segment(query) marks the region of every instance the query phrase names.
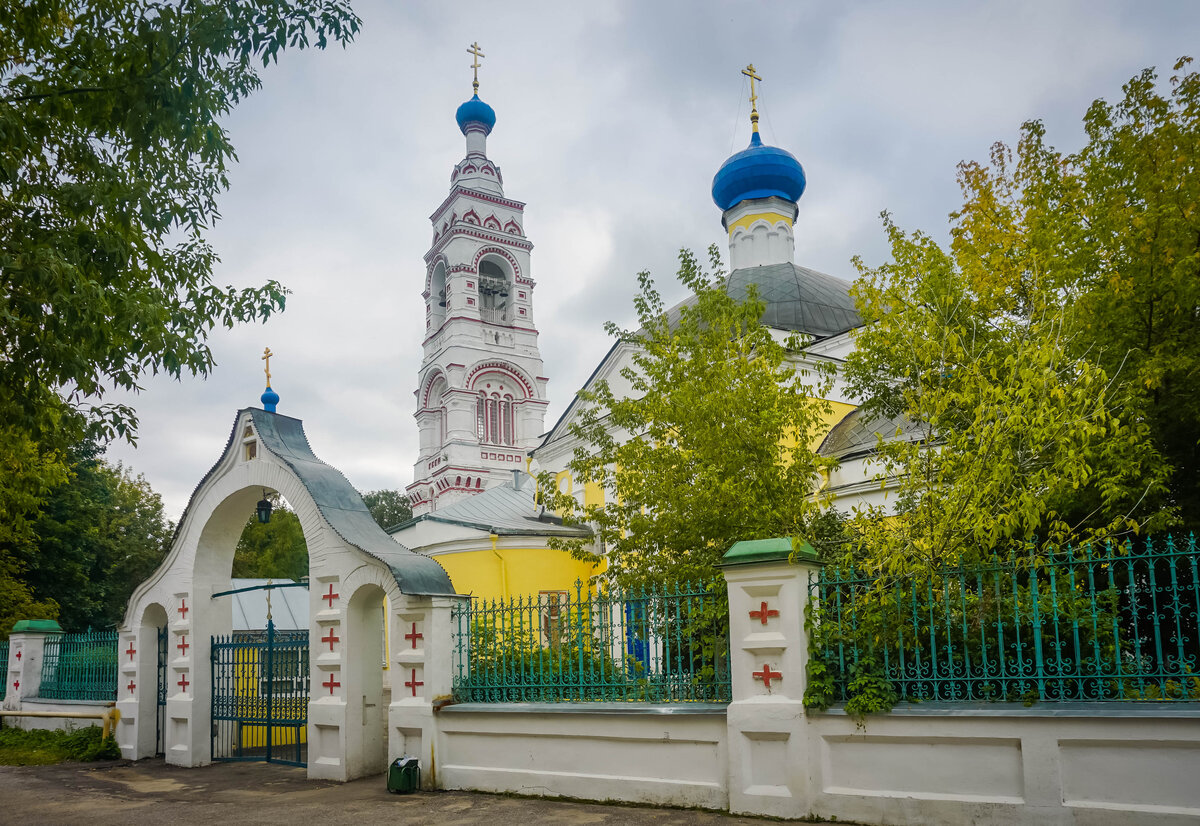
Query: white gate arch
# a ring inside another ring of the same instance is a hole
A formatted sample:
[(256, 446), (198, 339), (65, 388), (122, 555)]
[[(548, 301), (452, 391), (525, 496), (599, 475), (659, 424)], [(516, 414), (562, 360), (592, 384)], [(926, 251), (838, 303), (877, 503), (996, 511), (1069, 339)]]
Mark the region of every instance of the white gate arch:
[[(232, 632), (232, 602), (211, 596), (230, 589), (233, 554), (246, 522), (265, 490), (281, 493), (299, 517), (309, 552), (310, 699), (307, 730), (309, 778), (343, 780), (385, 771), (387, 757), (418, 745), (421, 733), (389, 724), (399, 705), (429, 707), (437, 687), (422, 684), (424, 646), (417, 647), (418, 629), (428, 625), (436, 608), (443, 614), (455, 600), (449, 576), (435, 560), (415, 553), (394, 541), (375, 523), (359, 494), (339, 471), (319, 460), (311, 451), (301, 420), (254, 408), (239, 410), (225, 452), (199, 483), (182, 516), (165, 561), (132, 595), (121, 630), (118, 743), (126, 759), (154, 756), (156, 746), (158, 629), (165, 624), (167, 640), (166, 699), (163, 721), (163, 748), (167, 762), (183, 766), (201, 766), (211, 762), (211, 637)], [(399, 696), (388, 710), (373, 702), (369, 662), (377, 672), (380, 662), (378, 613), (373, 614), (386, 595), (391, 648), (387, 655), (396, 673), (410, 676), (412, 697)], [(394, 645), (411, 638), (413, 647)]]

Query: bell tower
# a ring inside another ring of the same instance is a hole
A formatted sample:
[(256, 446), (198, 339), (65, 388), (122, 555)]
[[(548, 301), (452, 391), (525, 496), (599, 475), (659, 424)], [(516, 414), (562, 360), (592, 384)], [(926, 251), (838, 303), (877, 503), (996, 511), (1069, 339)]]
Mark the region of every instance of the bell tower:
[(543, 428), (546, 404), (546, 385), (533, 316), (532, 298), (535, 284), (530, 275), (531, 244), (524, 234), (523, 203), (505, 198), (500, 168), (486, 156), (486, 142), (496, 122), (496, 112), (478, 96), (479, 45), (471, 44), (474, 96), (457, 108), (456, 121), (466, 141), (466, 156), (451, 170), (449, 195), (432, 214), (433, 242), (425, 257), (425, 337), (416, 393), (420, 452), (414, 467), (414, 482), (406, 488), (415, 516), (427, 513), (511, 479), (513, 469), (524, 469), (526, 451), (535, 446)]

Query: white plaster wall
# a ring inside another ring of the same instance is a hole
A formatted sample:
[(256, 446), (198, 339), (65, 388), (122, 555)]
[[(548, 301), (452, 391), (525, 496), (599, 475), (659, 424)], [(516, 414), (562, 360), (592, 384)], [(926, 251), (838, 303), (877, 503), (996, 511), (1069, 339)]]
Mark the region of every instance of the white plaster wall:
[(437, 774), (441, 787), (719, 809), (727, 808), (725, 715), (719, 707), (714, 713), (691, 713), (673, 706), (672, 713), (663, 713), (664, 707), (642, 707), (642, 713), (596, 703), (570, 709), (562, 704), (508, 704), (504, 706), (466, 704), (448, 707), (436, 714), (438, 737)]

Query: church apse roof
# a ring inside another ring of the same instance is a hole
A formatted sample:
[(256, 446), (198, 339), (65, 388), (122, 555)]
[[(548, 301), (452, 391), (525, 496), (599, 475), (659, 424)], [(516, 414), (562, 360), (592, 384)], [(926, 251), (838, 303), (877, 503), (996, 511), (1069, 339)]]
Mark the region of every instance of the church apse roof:
[[(861, 326), (863, 322), (849, 293), (849, 285), (836, 277), (790, 263), (779, 263), (738, 269), (730, 273), (725, 282), (725, 292), (736, 300), (745, 300), (750, 285), (756, 286), (759, 297), (767, 305), (760, 322), (769, 327), (803, 333), (818, 339), (841, 334)], [(667, 312), (672, 325), (678, 320), (681, 308), (695, 304), (696, 298), (690, 297)]]
[(818, 454), (843, 460), (855, 458), (874, 452), (879, 443), (880, 437), (885, 441), (920, 441), (925, 435), (921, 425), (902, 414), (891, 417), (885, 416), (870, 416), (858, 407), (841, 419), (827, 435), (818, 449)]

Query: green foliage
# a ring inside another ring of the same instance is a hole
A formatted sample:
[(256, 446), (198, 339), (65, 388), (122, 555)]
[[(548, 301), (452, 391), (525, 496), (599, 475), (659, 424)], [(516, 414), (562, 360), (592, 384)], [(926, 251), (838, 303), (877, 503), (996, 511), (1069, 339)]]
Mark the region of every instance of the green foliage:
[[(1146, 494), (1142, 509), (1173, 508), (1190, 531), (1200, 527), (1200, 344), (1200, 178), (1195, 169), (1200, 150), (1200, 73), (1191, 70), (1190, 57), (1176, 62), (1169, 84), (1161, 84), (1153, 69), (1144, 70), (1124, 85), (1120, 101), (1095, 100), (1083, 120), (1086, 142), (1077, 152), (1063, 153), (1049, 145), (1042, 122), (1025, 123), (1015, 157), (1008, 148), (997, 143), (988, 165), (972, 162), (959, 166), (965, 204), (954, 217), (953, 249), (967, 281), (978, 294), (1022, 317), (1037, 317), (1040, 293), (1064, 308), (1063, 350), (1072, 358), (1085, 359), (1100, 368), (1114, 383), (1107, 395), (1126, 407), (1121, 419), (1146, 427), (1151, 445), (1168, 462), (1166, 484), (1139, 484), (1137, 472), (1113, 483), (1127, 489), (1126, 500)], [(1081, 517), (1107, 505), (1103, 491), (1061, 503), (1064, 510)]]
[[(608, 577), (622, 586), (711, 580), (721, 557), (736, 540), (802, 534), (819, 509), (812, 496), (818, 471), (830, 464), (809, 449), (829, 406), (821, 400), (827, 373), (815, 363), (798, 370), (792, 360), (804, 347), (798, 335), (781, 344), (759, 321), (766, 304), (753, 292), (742, 302), (726, 294), (718, 251), (709, 249), (711, 272), (705, 270), (688, 250), (681, 251), (678, 278), (694, 295), (671, 319), (649, 275), (641, 272), (635, 304), (640, 328), (626, 331), (609, 322), (605, 329), (631, 351), (632, 366), (622, 372), (632, 391), (619, 396), (605, 380), (580, 393), (581, 412), (569, 431), (580, 443), (568, 468), (578, 489), (591, 482), (604, 490), (605, 504), (580, 505), (573, 496), (558, 491), (553, 476), (544, 473), (538, 481), (546, 504), (568, 521), (592, 524), (603, 547)], [(554, 545), (570, 549), (579, 558), (592, 559), (590, 541), (560, 541)]]
[(46, 765), (70, 761), (89, 762), (99, 760), (120, 759), (120, 752), (114, 737), (102, 739), (102, 729), (96, 725), (70, 731), (52, 730), (33, 730), (29, 731), (13, 728), (0, 728), (0, 765), (20, 766), (27, 765)]
[(397, 490), (384, 489), (363, 493), (363, 499), (372, 516), (382, 529), (387, 529), (400, 524), (412, 518), (412, 512), (408, 498)]
[[(487, 622), (476, 620), (471, 626), (470, 649), (466, 667), (470, 682), (462, 689), (498, 687), (499, 696), (489, 693), (493, 701), (517, 701), (527, 699), (530, 685), (565, 686), (580, 686), (584, 693), (574, 699), (609, 699), (613, 679), (627, 671), (611, 658), (601, 643), (576, 624), (564, 625), (560, 637), (545, 645), (536, 629), (519, 633), (515, 629), (499, 630)], [(589, 684), (594, 692), (591, 697), (585, 693)], [(633, 662), (630, 667), (636, 671), (639, 664)]]
[(239, 578), (267, 578), (299, 580), (309, 574), (309, 564), (307, 546), (299, 519), (276, 494), (270, 494), (273, 506), (270, 523), (261, 524), (253, 514), (248, 520), (235, 550), (231, 576)]
[(0, 545), (0, 640), (7, 639), (15, 622), (22, 619), (58, 619), (59, 607), (57, 603), (37, 600), (29, 586), (23, 579), (24, 569), (20, 562), (11, 555), (11, 550)]
[[(847, 359), (846, 377), (867, 410), (903, 415), (920, 425), (920, 439), (882, 439), (877, 450), (878, 468), (895, 481), (898, 513), (886, 522), (871, 512), (859, 512), (853, 524), (865, 553), (858, 563), (897, 577), (947, 564), (968, 563), (1011, 553), (1037, 531), (1050, 543), (1103, 537), (1162, 517), (1142, 507), (1147, 495), (1162, 491), (1166, 475), (1142, 422), (1130, 413), (1105, 369), (1071, 353), (1071, 320), (1048, 282), (1027, 276), (1023, 284), (1025, 315), (1017, 315), (1006, 293), (994, 297), (975, 288), (956, 252), (949, 254), (920, 232), (909, 236), (885, 219), (894, 261), (872, 270), (859, 264), (863, 278), (854, 286), (867, 326), (857, 333), (857, 350)], [(1083, 491), (1097, 502), (1093, 511), (1070, 523), (1067, 505)]]
[[(987, 165), (967, 161), (958, 170), (965, 204), (953, 217), (948, 251), (920, 232), (905, 233), (884, 216), (893, 260), (873, 269), (856, 260), (861, 276), (854, 289), (865, 323), (844, 374), (867, 411), (915, 422), (916, 438), (881, 433), (876, 466), (895, 487), (895, 516), (860, 510), (850, 522), (851, 540), (837, 562), (873, 582), (856, 600), (853, 623), (833, 629), (823, 624), (813, 645), (856, 650), (857, 662), (875, 662), (879, 639), (895, 639), (905, 621), (893, 599), (894, 590), (916, 584), (930, 589), (931, 610), (1002, 632), (1005, 618), (1046, 609), (1045, 598), (1015, 585), (1010, 596), (992, 602), (967, 588), (944, 588), (943, 571), (1019, 560), (1033, 578), (1059, 547), (1163, 528), (1200, 514), (1200, 292), (1200, 180), (1194, 169), (1200, 143), (1200, 76), (1179, 61), (1169, 95), (1159, 94), (1152, 69), (1126, 83), (1120, 103), (1095, 102), (1084, 120), (1087, 144), (1073, 155), (1049, 147), (1041, 122), (1025, 123), (1016, 155), (997, 143)], [(851, 680), (863, 690), (862, 707), (880, 705), (886, 698), (865, 671)], [(1105, 645), (1081, 643), (1094, 663), (1114, 656), (1121, 640), (1114, 632)], [(1055, 594), (1058, 611), (1077, 611), (1081, 594)], [(1103, 622), (1113, 609), (1102, 594), (1089, 608)], [(812, 691), (814, 705), (828, 701), (828, 686), (822, 681)], [(827, 659), (820, 666), (820, 680), (841, 679)], [(1037, 645), (1013, 628), (1010, 643)], [(960, 649), (965, 662), (978, 655), (966, 641)]]
[[(27, 590), (31, 599), (59, 607), (55, 613), (66, 631), (114, 626), (122, 620), (130, 593), (164, 558), (172, 527), (165, 517), (162, 501), (145, 480), (121, 465), (110, 465), (101, 458), (101, 448), (92, 441), (75, 445), (69, 452), (71, 481), (53, 490), (31, 525), (31, 537), (17, 543), (0, 543), (0, 556), (8, 554), (17, 566), (13, 577)], [(45, 618), (45, 612), (27, 603), (17, 618)]]
[(216, 255), (203, 236), (218, 218), (217, 197), (227, 186), (227, 167), (236, 157), (221, 119), (260, 84), (257, 66), (270, 64), (284, 49), (351, 41), (360, 24), (345, 0), (138, 0), (27, 0), (0, 4), (0, 320), (0, 468), (0, 512), (5, 513), (0, 539), (21, 539), (14, 530), (63, 479), (66, 448), (88, 435), (134, 439), (138, 419), (130, 405), (103, 402), (106, 389), (138, 390), (146, 374), (207, 375), (215, 363), (207, 341), (212, 329), (268, 317), (283, 308), (286, 290), (274, 281), (252, 289), (213, 284)]

